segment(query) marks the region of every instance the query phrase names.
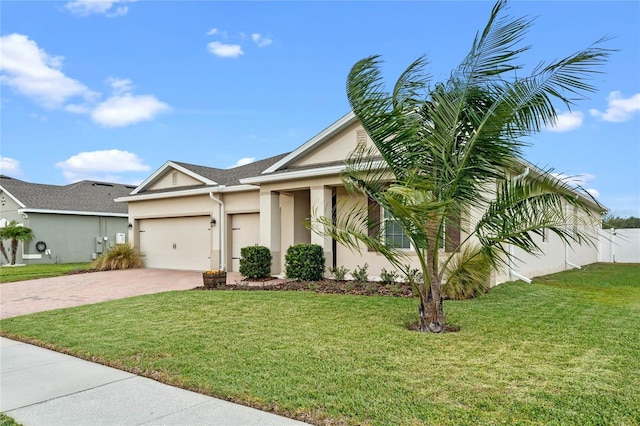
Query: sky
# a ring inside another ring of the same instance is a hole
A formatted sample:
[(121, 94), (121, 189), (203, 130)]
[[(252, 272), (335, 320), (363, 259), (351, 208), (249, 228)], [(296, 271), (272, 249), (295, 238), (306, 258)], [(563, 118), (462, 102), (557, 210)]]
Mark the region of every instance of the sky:
[[(0, 173), (34, 183), (63, 185), (85, 179), (132, 184), (140, 183), (169, 160), (220, 168), (227, 168), (292, 151), (350, 111), (344, 86), (349, 69), (359, 60), (378, 53), (384, 61), (382, 69), (388, 88), (408, 65), (422, 55), (427, 55), (432, 82), (444, 81), (469, 51), (475, 34), (485, 25), (494, 2), (480, 1), (343, 2), (155, 1), (4, 1), (0, 2)], [(605, 36), (612, 37), (603, 46), (617, 50), (591, 83), (598, 89), (568, 109), (559, 104), (557, 125), (527, 139), (523, 157), (540, 168), (548, 167), (582, 185), (617, 216), (640, 216), (640, 1), (512, 1), (507, 14), (536, 18), (523, 43), (532, 47), (522, 58), (525, 73), (541, 62), (551, 62), (585, 48)]]

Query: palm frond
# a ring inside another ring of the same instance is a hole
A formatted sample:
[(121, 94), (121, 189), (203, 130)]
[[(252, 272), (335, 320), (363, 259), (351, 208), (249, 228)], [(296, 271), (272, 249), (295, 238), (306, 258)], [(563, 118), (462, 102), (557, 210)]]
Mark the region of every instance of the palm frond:
[[(530, 254), (540, 254), (542, 250), (533, 235), (542, 236), (545, 229), (555, 234), (566, 243), (593, 244), (592, 230), (596, 221), (588, 201), (589, 197), (578, 197), (575, 190), (565, 182), (554, 177), (550, 171), (545, 171), (540, 176), (523, 178), (519, 176), (506, 179), (499, 185), (497, 198), (490, 203), (485, 213), (476, 226), (474, 232), (483, 246), (497, 246), (502, 248), (503, 254), (508, 255), (508, 251), (503, 244), (511, 244)], [(571, 206), (573, 211), (567, 211), (566, 206)]]

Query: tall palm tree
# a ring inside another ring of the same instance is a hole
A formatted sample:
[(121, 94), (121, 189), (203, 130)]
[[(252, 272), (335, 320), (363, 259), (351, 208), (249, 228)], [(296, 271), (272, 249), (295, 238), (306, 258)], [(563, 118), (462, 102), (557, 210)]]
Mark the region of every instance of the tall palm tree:
[(10, 240), (11, 256), (11, 265), (15, 265), (16, 261), (16, 255), (19, 241), (25, 242), (33, 239), (34, 235), (31, 229), (26, 227), (14, 220), (5, 225), (5, 227), (0, 229), (0, 238)]
[[(390, 93), (384, 88), (378, 55), (363, 59), (353, 66), (347, 78), (347, 95), (353, 111), (373, 141), (374, 148), (359, 146), (348, 158), (342, 181), (347, 190), (369, 200), (342, 212), (337, 218), (314, 217), (310, 225), (316, 232), (329, 236), (357, 251), (362, 244), (380, 253), (407, 275), (419, 297), (420, 330), (440, 333), (445, 327), (442, 293), (443, 285), (474, 269), (467, 266), (480, 259), (497, 270), (512, 257), (510, 245), (534, 254), (542, 251), (533, 236), (549, 230), (566, 242), (589, 243), (589, 233), (581, 226), (594, 223), (590, 206), (599, 204), (585, 191), (578, 197), (577, 189), (554, 177), (550, 170), (535, 170), (523, 174), (522, 137), (534, 135), (557, 120), (555, 102), (568, 107), (594, 89), (588, 79), (612, 52), (601, 47), (603, 39), (584, 50), (547, 65), (538, 65), (528, 77), (515, 76), (523, 72), (517, 58), (529, 48), (520, 46), (532, 20), (505, 17), (506, 1), (498, 1), (493, 8), (486, 27), (476, 35), (469, 53), (446, 81), (432, 85), (430, 76), (425, 73), (426, 57), (419, 58), (403, 72)], [(406, 252), (386, 242), (383, 237), (389, 226), (399, 226), (411, 243), (419, 262), (422, 274), (419, 280), (406, 265)], [(447, 245), (448, 230), (461, 228), (465, 237), (458, 248), (446, 253), (440, 248)], [(373, 219), (369, 213), (372, 203), (380, 206), (392, 220)], [(466, 223), (471, 209), (485, 212), (477, 223)]]

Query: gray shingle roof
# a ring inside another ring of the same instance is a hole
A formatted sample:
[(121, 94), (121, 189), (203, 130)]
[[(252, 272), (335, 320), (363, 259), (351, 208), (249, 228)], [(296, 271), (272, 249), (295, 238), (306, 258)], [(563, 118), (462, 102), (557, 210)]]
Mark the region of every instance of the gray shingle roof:
[[(174, 161), (171, 162), (203, 177), (213, 181), (220, 185), (230, 186), (241, 185), (240, 179), (260, 175), (266, 169), (280, 160), (289, 154), (285, 153), (245, 165), (227, 169), (222, 169), (209, 167)], [(202, 186), (195, 186), (191, 187), (181, 187), (158, 190), (143, 190), (139, 194), (146, 194), (160, 192), (165, 192), (182, 191), (189, 188), (197, 188)]]
[(174, 163), (186, 168), (204, 177), (214, 181), (221, 185), (231, 186), (240, 184), (239, 180), (244, 178), (257, 176), (284, 157), (290, 153), (285, 153), (275, 156), (250, 163), (249, 164), (228, 169), (220, 169), (183, 163), (174, 161)]
[(0, 185), (22, 203), (26, 209), (34, 209), (99, 213), (108, 213), (127, 214), (127, 204), (114, 202), (115, 198), (127, 196), (132, 192), (135, 186), (114, 183), (91, 181), (86, 180), (63, 186), (31, 183), (6, 176), (0, 175)]

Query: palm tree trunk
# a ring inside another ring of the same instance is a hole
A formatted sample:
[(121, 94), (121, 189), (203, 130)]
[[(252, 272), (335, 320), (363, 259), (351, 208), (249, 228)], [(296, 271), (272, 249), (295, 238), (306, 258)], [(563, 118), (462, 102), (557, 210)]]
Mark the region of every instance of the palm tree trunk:
[(0, 240), (0, 251), (8, 264), (10, 260), (6, 251), (6, 249), (2, 240)]
[(15, 265), (16, 261), (16, 256), (18, 245), (18, 240), (16, 239), (12, 239), (11, 242), (11, 265)]
[(444, 332), (445, 328), (445, 322), (443, 309), (442, 290), (442, 283), (438, 269), (439, 261), (439, 241), (438, 236), (442, 221), (435, 218), (430, 220), (427, 226), (428, 239), (427, 256), (427, 273), (429, 274), (431, 286), (428, 297), (427, 310), (429, 321), (427, 328), (430, 332), (439, 333)]

